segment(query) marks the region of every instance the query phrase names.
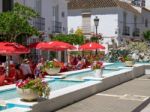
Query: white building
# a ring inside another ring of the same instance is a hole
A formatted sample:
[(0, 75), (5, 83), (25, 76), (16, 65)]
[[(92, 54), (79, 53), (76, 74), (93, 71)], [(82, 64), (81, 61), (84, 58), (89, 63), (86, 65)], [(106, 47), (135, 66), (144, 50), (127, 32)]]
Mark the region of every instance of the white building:
[(2, 4), (2, 0), (0, 0), (0, 11), (1, 13), (3, 8)]
[(145, 7), (150, 10), (150, 0), (146, 0), (145, 3)]
[(129, 3), (133, 3), (131, 4), (135, 5), (148, 8), (149, 10), (150, 8), (150, 0), (121, 0), (119, 1), (124, 1)]
[(150, 29), (150, 22), (149, 24), (150, 16), (150, 11), (145, 8), (142, 8), (141, 11), (130, 4), (129, 3), (117, 0), (89, 0), (91, 1), (83, 0), (71, 0), (68, 5), (69, 12), (68, 13), (68, 32), (69, 32), (73, 29), (74, 32), (78, 27), (81, 27), (84, 32), (85, 35), (90, 35), (91, 32), (95, 32), (94, 18), (97, 16), (99, 19), (98, 33), (102, 34), (104, 38), (104, 43), (111, 43), (111, 39), (114, 38), (118, 44), (124, 40), (129, 39), (140, 39), (142, 36), (143, 31)]
[(18, 2), (30, 7), (37, 11), (39, 13), (41, 17), (40, 17), (35, 20), (31, 22), (34, 26), (38, 28), (39, 30), (44, 31), (50, 34), (53, 33), (67, 33), (67, 15), (68, 17), (67, 10), (67, 1), (65, 0), (15, 0), (15, 2)]
[[(35, 19), (30, 21), (30, 23), (41, 31), (45, 33), (43, 37), (44, 37), (43, 39), (47, 41), (50, 41), (50, 37), (49, 39), (48, 34), (56, 34), (60, 33), (67, 34), (67, 20), (68, 12), (67, 5), (68, 1), (66, 0), (15, 0), (15, 2), (18, 2), (25, 5), (26, 6), (30, 7), (39, 13), (40, 17), (39, 17)], [(34, 57), (36, 58), (42, 55), (46, 58), (49, 59), (50, 54), (47, 52), (42, 51), (42, 52), (38, 50), (39, 51), (36, 51), (32, 52)], [(35, 38), (31, 37), (33, 38), (28, 39), (28, 43), (33, 43), (40, 40), (37, 39), (39, 38)], [(61, 59), (61, 54), (59, 51), (58, 58), (60, 61)], [(36, 53), (36, 57), (35, 55)]]

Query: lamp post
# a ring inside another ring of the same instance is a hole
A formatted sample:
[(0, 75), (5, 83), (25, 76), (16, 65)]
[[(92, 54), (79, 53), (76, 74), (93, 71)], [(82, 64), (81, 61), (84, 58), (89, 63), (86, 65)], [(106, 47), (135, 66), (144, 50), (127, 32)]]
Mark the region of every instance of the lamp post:
[[(97, 31), (99, 23), (99, 18), (97, 16), (94, 18), (94, 22), (96, 30), (96, 36), (98, 33), (98, 31)], [(97, 52), (97, 48), (95, 53), (97, 56), (98, 53)]]
[(99, 18), (97, 16), (94, 18), (94, 22), (96, 30), (96, 36), (98, 32), (99, 31), (97, 31), (99, 23)]

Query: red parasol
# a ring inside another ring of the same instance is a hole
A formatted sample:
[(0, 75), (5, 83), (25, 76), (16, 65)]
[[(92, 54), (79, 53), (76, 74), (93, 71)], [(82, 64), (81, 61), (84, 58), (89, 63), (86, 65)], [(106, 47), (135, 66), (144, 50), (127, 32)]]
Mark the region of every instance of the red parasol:
[(83, 45), (82, 45), (78, 48), (81, 50), (93, 50), (100, 49), (104, 49), (106, 48), (102, 45), (98, 43), (94, 42), (90, 42), (88, 43), (87, 43)]
[(77, 48), (72, 45), (68, 43), (57, 41), (52, 41), (50, 42), (40, 42), (29, 45), (30, 48), (33, 48), (45, 50), (58, 51), (60, 51), (69, 49), (73, 49)]
[(42, 49), (47, 49), (48, 47), (48, 43), (46, 42), (38, 42), (36, 43), (31, 44), (27, 47), (31, 48)]
[[(31, 52), (30, 51), (30, 50), (24, 46), (17, 43), (11, 42), (0, 42), (0, 54), (7, 55), (6, 58), (8, 62), (8, 65), (9, 63), (9, 55), (23, 54)], [(9, 73), (9, 65), (8, 66), (7, 64), (6, 71), (7, 76)]]
[(13, 43), (9, 42), (0, 42), (0, 54), (10, 55), (19, 54), (23, 54), (31, 52), (30, 51), (29, 49), (22, 45), (17, 43), (11, 42)]

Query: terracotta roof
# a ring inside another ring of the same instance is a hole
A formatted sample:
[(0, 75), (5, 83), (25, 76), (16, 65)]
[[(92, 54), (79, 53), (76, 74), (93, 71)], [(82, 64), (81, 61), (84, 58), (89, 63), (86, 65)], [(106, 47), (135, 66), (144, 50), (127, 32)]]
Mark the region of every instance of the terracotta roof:
[(119, 7), (130, 11), (134, 13), (139, 13), (136, 9), (131, 6), (131, 4), (121, 1), (117, 0), (70, 0), (70, 2), (68, 4), (68, 9), (73, 9), (71, 10), (76, 9), (83, 9), (98, 8), (113, 7)]

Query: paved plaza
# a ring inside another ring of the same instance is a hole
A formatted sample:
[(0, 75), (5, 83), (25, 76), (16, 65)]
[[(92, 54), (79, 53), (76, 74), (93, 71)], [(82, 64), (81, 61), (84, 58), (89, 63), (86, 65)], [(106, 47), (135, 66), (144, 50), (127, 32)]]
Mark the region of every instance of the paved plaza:
[(57, 112), (150, 112), (150, 105), (146, 105), (149, 103), (150, 89), (149, 91), (150, 85), (150, 80), (148, 76), (146, 75), (142, 76), (144, 77), (140, 77), (115, 87), (108, 90), (104, 91), (92, 96), (68, 106), (56, 111)]

